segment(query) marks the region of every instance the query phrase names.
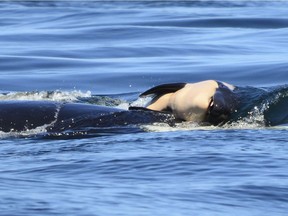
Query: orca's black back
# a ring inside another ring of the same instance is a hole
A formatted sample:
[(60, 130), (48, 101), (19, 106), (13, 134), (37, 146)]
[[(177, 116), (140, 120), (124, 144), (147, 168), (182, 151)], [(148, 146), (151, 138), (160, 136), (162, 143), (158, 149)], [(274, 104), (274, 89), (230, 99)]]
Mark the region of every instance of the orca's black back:
[(165, 122), (175, 119), (171, 116), (163, 113), (156, 112), (149, 110), (123, 110), (111, 107), (92, 105), (93, 104), (73, 103), (65, 103), (46, 101), (0, 101), (0, 131), (6, 132), (17, 131), (24, 131), (36, 128), (43, 125), (48, 132), (59, 132), (67, 130), (75, 130), (91, 128), (102, 128), (135, 125), (159, 122)]
[(0, 104), (0, 130), (4, 132), (17, 131), (23, 131), (36, 128), (37, 127), (42, 126), (46, 124), (49, 124), (56, 120), (57, 103), (41, 101), (1, 101)]

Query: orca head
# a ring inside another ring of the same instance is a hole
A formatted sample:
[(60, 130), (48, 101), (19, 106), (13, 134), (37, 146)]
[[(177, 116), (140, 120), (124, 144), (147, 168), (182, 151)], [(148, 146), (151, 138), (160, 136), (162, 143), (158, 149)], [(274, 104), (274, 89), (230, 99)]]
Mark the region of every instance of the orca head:
[(228, 121), (232, 113), (235, 112), (237, 103), (236, 96), (234, 92), (228, 88), (217, 88), (211, 100), (207, 113), (207, 121), (213, 125), (216, 125), (223, 124)]

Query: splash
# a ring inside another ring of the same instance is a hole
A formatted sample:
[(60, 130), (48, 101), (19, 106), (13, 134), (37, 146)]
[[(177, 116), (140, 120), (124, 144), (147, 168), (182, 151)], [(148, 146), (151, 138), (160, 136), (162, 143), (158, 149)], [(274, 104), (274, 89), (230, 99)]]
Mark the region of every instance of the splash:
[(140, 107), (145, 107), (151, 102), (152, 98), (153, 97), (141, 97), (139, 98), (135, 101), (131, 103), (131, 106)]
[(149, 102), (150, 102), (152, 98), (150, 97), (146, 97), (144, 98), (139, 98), (131, 103), (130, 103), (127, 101), (122, 100), (115, 106), (114, 107), (121, 109), (128, 110), (130, 106), (135, 107), (146, 107)]
[(220, 129), (220, 127), (216, 126), (200, 124), (193, 122), (179, 122), (181, 123), (177, 123), (172, 126), (170, 124), (164, 123), (156, 123), (148, 125), (142, 125), (141, 127), (144, 131), (149, 132), (171, 132), (184, 131), (203, 130), (211, 130)]
[(76, 101), (80, 98), (91, 97), (91, 93), (90, 91), (84, 92), (76, 90), (72, 91), (61, 91), (55, 90), (57, 91), (49, 91), (21, 92), (17, 92), (1, 93), (0, 96), (0, 100), (25, 100), (36, 101), (47, 100), (51, 101), (70, 102)]
[[(263, 112), (263, 109), (259, 109), (257, 106), (255, 106), (252, 111), (249, 111), (247, 116), (243, 117), (240, 117), (239, 120), (238, 120), (234, 122), (230, 122), (223, 125), (223, 128), (228, 129), (257, 129), (265, 127), (265, 120)], [(263, 108), (267, 105), (263, 105)]]
[(15, 138), (21, 138), (32, 137), (41, 136), (41, 134), (44, 134), (48, 131), (45, 129), (53, 124), (53, 122), (50, 124), (48, 124), (37, 127), (33, 129), (26, 130), (20, 131), (15, 131), (11, 130), (10, 132), (6, 132), (0, 131), (0, 139)]

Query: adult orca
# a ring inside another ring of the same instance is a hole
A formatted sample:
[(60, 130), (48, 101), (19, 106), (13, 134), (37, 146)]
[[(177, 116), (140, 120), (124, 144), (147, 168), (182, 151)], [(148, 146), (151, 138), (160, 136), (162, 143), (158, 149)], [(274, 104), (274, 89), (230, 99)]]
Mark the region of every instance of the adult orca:
[(140, 97), (145, 97), (149, 95), (154, 95), (148, 107), (131, 107), (127, 110), (104, 106), (99, 106), (91, 104), (77, 103), (65, 103), (49, 101), (0, 101), (0, 131), (6, 132), (17, 131), (24, 131), (34, 129), (38, 127), (45, 127), (48, 132), (59, 132), (67, 130), (77, 130), (90, 127), (95, 127), (100, 128), (133, 125), (146, 124), (158, 122), (164, 122), (172, 124), (178, 121), (189, 121), (201, 123), (203, 122), (215, 125), (225, 122), (229, 117), (231, 113), (235, 111), (237, 101), (233, 91), (235, 87), (226, 83), (210, 80), (197, 83), (181, 83), (165, 84), (154, 87), (140, 94)]
[(173, 116), (164, 113), (152, 111), (147, 109), (141, 110), (124, 110), (110, 107), (79, 103), (64, 103), (49, 101), (0, 101), (0, 131), (6, 132), (23, 131), (34, 129), (38, 127), (45, 127), (48, 132), (59, 132), (67, 130), (76, 130), (88, 127), (109, 127), (122, 126), (134, 124), (144, 124), (156, 122), (168, 122), (173, 120)]

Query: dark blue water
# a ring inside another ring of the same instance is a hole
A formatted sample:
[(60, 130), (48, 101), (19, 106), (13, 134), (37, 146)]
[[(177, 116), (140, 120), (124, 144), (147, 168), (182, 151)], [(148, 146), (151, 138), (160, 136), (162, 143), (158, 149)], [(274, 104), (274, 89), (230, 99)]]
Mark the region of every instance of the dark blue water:
[[(81, 102), (127, 109), (129, 103), (135, 101), (140, 93), (155, 85), (172, 82), (196, 82), (208, 79), (221, 80), (249, 90), (244, 111), (235, 121), (220, 127), (202, 127), (187, 122), (171, 127), (166, 124), (142, 125), (143, 132), (116, 131), (101, 135), (79, 136), (62, 133), (52, 138), (45, 137), (45, 127), (21, 132), (0, 132), (0, 215), (197, 215), (286, 215), (288, 210), (288, 176), (287, 172), (288, 152), (287, 140), (288, 52), (288, 4), (284, 1), (148, 1), (144, 2), (54, 1), (2, 1), (0, 5), (0, 100), (41, 100)], [(266, 119), (274, 121), (272, 128), (264, 124)]]

